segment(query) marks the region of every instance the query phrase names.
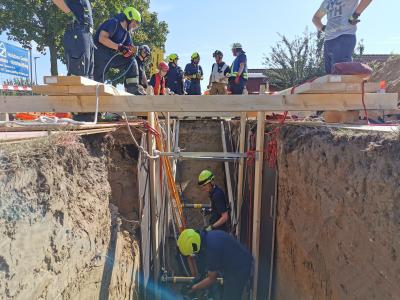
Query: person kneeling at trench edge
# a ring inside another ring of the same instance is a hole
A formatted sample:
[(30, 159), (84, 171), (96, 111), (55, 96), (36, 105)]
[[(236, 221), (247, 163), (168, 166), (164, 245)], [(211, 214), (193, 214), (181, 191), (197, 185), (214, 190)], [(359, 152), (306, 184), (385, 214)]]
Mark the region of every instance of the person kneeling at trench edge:
[(114, 68), (118, 69), (125, 74), (125, 87), (128, 93), (138, 95), (142, 95), (139, 89), (139, 74), (137, 62), (134, 55), (138, 52), (138, 47), (133, 45), (131, 34), (140, 26), (141, 20), (141, 15), (134, 7), (127, 7), (124, 11), (113, 18), (103, 23), (97, 31), (94, 40), (95, 44), (97, 48), (95, 52), (94, 79), (99, 82), (104, 82), (107, 72), (110, 68)]
[(200, 185), (203, 191), (207, 193), (210, 199), (211, 203), (211, 215), (209, 221), (209, 225), (205, 227), (205, 231), (218, 230), (222, 230), (228, 232), (229, 228), (229, 205), (227, 199), (223, 190), (217, 186), (214, 182), (214, 175), (211, 171), (207, 170), (203, 170), (199, 175), (198, 180), (198, 185)]
[(219, 273), (223, 275), (223, 283), (222, 300), (241, 300), (244, 288), (250, 279), (253, 262), (253, 258), (249, 251), (238, 241), (226, 232), (218, 230), (208, 232), (204, 230), (200, 233), (192, 229), (186, 229), (180, 235), (177, 242), (178, 248), (182, 255), (187, 256), (195, 256), (204, 261), (207, 272), (207, 277), (196, 284), (184, 287), (182, 292), (187, 295), (194, 295), (196, 291), (206, 289), (212, 286), (217, 281), (217, 277)]

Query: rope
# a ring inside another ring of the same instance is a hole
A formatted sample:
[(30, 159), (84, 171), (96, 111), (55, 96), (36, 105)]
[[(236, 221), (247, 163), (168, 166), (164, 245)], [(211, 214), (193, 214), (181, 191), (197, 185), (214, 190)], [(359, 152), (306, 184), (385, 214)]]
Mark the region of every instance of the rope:
[(141, 147), (133, 134), (128, 121), (127, 116), (125, 112), (123, 112), (124, 117), (127, 125), (127, 128), (129, 132), (131, 137), (134, 142), (135, 145), (138, 149), (145, 157), (149, 159), (153, 159), (154, 160), (159, 158), (159, 156), (157, 155), (154, 156), (150, 155), (148, 151), (146, 151), (142, 145)]

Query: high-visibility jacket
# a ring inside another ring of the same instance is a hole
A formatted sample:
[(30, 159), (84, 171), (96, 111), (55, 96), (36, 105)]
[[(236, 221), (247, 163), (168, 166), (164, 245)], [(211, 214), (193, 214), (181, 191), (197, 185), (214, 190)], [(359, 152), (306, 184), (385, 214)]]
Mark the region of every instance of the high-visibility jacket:
[(223, 83), (227, 84), (228, 83), (228, 79), (227, 76), (229, 72), (229, 66), (223, 62), (219, 64), (215, 63), (214, 63), (212, 67), (211, 78), (211, 83), (217, 82), (218, 83)]
[(160, 73), (155, 73), (157, 74), (152, 75), (149, 85), (150, 84), (152, 87), (153, 85), (154, 95), (165, 95), (165, 77), (162, 77)]

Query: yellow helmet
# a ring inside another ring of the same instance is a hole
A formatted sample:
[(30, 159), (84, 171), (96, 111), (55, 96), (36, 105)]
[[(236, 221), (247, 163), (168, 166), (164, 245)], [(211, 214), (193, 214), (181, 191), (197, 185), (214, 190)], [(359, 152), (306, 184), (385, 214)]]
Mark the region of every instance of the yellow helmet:
[(200, 59), (200, 56), (198, 52), (194, 52), (191, 56), (192, 61), (193, 60), (196, 59)]
[(198, 180), (198, 185), (204, 186), (205, 185), (213, 181), (214, 179), (214, 175), (211, 171), (207, 170), (203, 170), (199, 175)]
[(194, 230), (192, 229), (185, 229), (180, 235), (177, 242), (178, 247), (183, 256), (190, 256), (200, 251), (201, 239), (200, 234)]
[(123, 12), (129, 22), (134, 21), (141, 23), (142, 19), (140, 12), (133, 7), (126, 7)]
[(174, 54), (170, 54), (168, 57), (168, 62), (173, 62), (179, 59), (179, 58), (178, 54), (172, 53)]

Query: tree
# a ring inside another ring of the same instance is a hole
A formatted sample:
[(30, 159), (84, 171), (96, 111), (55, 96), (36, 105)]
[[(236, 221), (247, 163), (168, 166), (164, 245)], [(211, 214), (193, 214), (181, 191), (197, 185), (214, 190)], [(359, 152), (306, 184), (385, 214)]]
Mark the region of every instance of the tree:
[[(62, 38), (64, 30), (68, 21), (68, 17), (64, 14), (53, 4), (51, 0), (31, 0), (27, 1), (11, 0), (2, 0), (0, 4), (0, 31), (7, 31), (9, 38), (20, 43), (24, 48), (30, 48), (33, 40), (37, 45), (37, 50), (44, 54), (48, 48), (50, 53), (51, 71), (52, 75), (58, 75), (57, 63), (57, 59), (63, 59)], [(143, 16), (143, 26), (135, 33), (134, 40), (137, 43), (147, 43), (152, 46), (163, 47), (166, 41), (166, 36), (168, 32), (168, 28), (167, 23), (158, 21), (158, 17), (156, 13), (149, 12), (149, 1), (136, 1), (136, 6)], [(113, 1), (105, 0), (93, 0), (92, 2), (95, 25), (95, 28), (111, 16), (121, 11), (126, 6), (132, 5), (132, 1), (124, 0), (117, 0)]]
[(289, 40), (286, 36), (280, 35), (281, 39), (275, 46), (271, 47), (271, 53), (267, 56), (265, 58), (264, 64), (267, 68), (266, 74), (269, 79), (270, 85), (279, 90), (295, 86), (315, 77), (322, 76), (324, 73), (323, 46), (324, 38), (319, 34), (308, 33), (306, 30), (303, 35), (295, 37), (293, 40)]

